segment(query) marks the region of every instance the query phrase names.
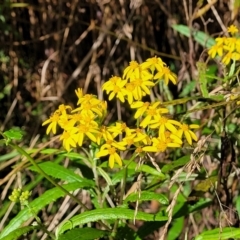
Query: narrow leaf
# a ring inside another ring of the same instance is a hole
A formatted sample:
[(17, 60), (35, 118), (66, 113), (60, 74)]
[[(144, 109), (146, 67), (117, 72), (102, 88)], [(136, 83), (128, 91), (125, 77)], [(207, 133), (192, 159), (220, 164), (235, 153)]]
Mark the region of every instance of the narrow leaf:
[(197, 42), (204, 47), (205, 47), (209, 48), (215, 44), (215, 40), (211, 37), (204, 33), (204, 32), (193, 29), (189, 30), (191, 29), (187, 26), (183, 25), (172, 25), (172, 28), (176, 30), (178, 32), (182, 34), (187, 37), (190, 37), (191, 34), (196, 42)]
[(187, 156), (184, 156), (176, 160), (171, 162), (171, 164), (166, 164), (161, 168), (163, 169), (161, 169), (163, 173), (167, 173), (175, 169), (185, 165), (186, 164), (190, 161), (190, 155), (185, 155)]
[(107, 235), (109, 235), (109, 233), (105, 231), (93, 228), (89, 228), (85, 227), (87, 228), (79, 228), (73, 229), (64, 234), (59, 236), (58, 240), (79, 240), (79, 236), (81, 236), (81, 240), (89, 240), (98, 239), (103, 237)]
[(221, 228), (223, 229), (217, 228), (212, 230), (206, 231), (205, 231), (201, 234), (196, 237), (195, 240), (217, 240), (221, 239), (221, 240), (233, 238), (240, 238), (240, 229), (238, 228), (233, 228), (228, 227), (224, 228)]
[(11, 232), (7, 235), (4, 237), (0, 239), (3, 240), (13, 240), (17, 239), (22, 236), (22, 235), (27, 233), (31, 231), (36, 229), (40, 229), (40, 227), (38, 226), (24, 226), (26, 227), (19, 228)]
[(144, 191), (142, 191), (139, 197), (139, 193), (133, 193), (128, 196), (124, 201), (124, 203), (140, 201), (149, 201), (154, 200), (158, 201), (162, 204), (167, 205), (169, 202), (168, 198), (165, 195), (152, 192)]
[(104, 209), (97, 209), (85, 212), (81, 214), (75, 216), (69, 220), (60, 224), (56, 231), (56, 236), (58, 236), (64, 232), (75, 227), (79, 225), (97, 221), (102, 220), (108, 220), (125, 219), (134, 220), (134, 219), (138, 220), (149, 221), (167, 221), (168, 218), (159, 214), (150, 214), (142, 212), (138, 212), (136, 216), (135, 215), (135, 210), (126, 209), (122, 208), (108, 208)]
[[(66, 181), (70, 183), (71, 182), (75, 182), (77, 181), (85, 184), (85, 187), (93, 187), (94, 185), (94, 181), (82, 178), (82, 177), (76, 174), (71, 170), (67, 169), (60, 165), (53, 162), (51, 162), (47, 161), (49, 162), (40, 163), (39, 166), (45, 173), (52, 177)], [(37, 172), (38, 172), (38, 168), (37, 170), (34, 166), (32, 166), (28, 168), (30, 169)]]

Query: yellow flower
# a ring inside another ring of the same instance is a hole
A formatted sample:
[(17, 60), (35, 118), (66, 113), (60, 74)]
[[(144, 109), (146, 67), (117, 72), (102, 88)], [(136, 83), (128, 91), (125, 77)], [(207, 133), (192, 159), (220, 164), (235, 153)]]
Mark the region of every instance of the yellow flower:
[(232, 56), (232, 60), (238, 61), (240, 58), (240, 53), (236, 52), (233, 52)]
[(135, 100), (141, 100), (143, 96), (148, 95), (150, 95), (150, 92), (149, 87), (153, 87), (155, 84), (153, 82), (146, 80), (143, 79), (143, 78), (140, 78), (136, 79), (130, 82), (134, 85), (134, 88), (132, 92), (132, 94)]
[(229, 37), (228, 39), (227, 37), (227, 42), (224, 47), (225, 50), (228, 51), (232, 52), (236, 49), (237, 39), (233, 37)]
[(114, 127), (114, 125), (113, 125), (108, 128), (109, 132), (111, 132), (114, 137), (114, 138), (120, 134), (121, 134), (126, 131), (128, 131), (129, 128), (127, 127), (126, 123), (122, 122), (116, 122)]
[(76, 94), (79, 100), (80, 99), (83, 97), (83, 94), (84, 96), (82, 88), (79, 88), (76, 90), (75, 91)]
[(160, 69), (157, 67), (158, 68), (158, 72), (155, 74), (154, 79), (159, 79), (161, 80), (162, 78), (167, 86), (169, 82), (169, 80), (174, 84), (178, 83), (177, 82), (177, 78), (176, 74), (172, 73), (174, 72), (171, 72), (169, 68), (164, 66), (164, 67)]
[(230, 25), (232, 26), (228, 27), (228, 29), (227, 29), (229, 33), (231, 33), (233, 35), (236, 33), (238, 33), (238, 28), (234, 25)]
[(112, 168), (114, 167), (114, 163), (117, 162), (120, 167), (122, 167), (122, 161), (115, 147), (107, 146), (105, 146), (100, 149), (100, 150), (96, 155), (96, 157), (100, 158), (101, 157), (109, 155), (109, 167)]
[(109, 99), (110, 100), (112, 100), (115, 96), (116, 94), (116, 96), (121, 102), (125, 102), (124, 96), (128, 93), (127, 92), (125, 88), (125, 86), (127, 82), (127, 80), (123, 80), (120, 78), (118, 78), (116, 82), (114, 84), (110, 85), (106, 85), (102, 87), (103, 90), (107, 90), (106, 91), (108, 95), (110, 92)]
[(76, 140), (75, 142), (76, 136), (76, 132), (79, 130), (75, 127), (73, 127), (68, 131), (64, 131), (60, 137), (60, 140), (64, 141), (63, 142), (63, 147), (69, 152), (71, 147), (76, 147)]
[(168, 131), (165, 131), (163, 135), (158, 137), (162, 139), (165, 141), (167, 142), (165, 143), (176, 143), (182, 145), (183, 142), (182, 141), (178, 136)]
[(193, 129), (198, 129), (199, 127), (199, 125), (195, 124), (191, 124), (189, 125), (185, 124), (181, 124), (179, 127), (181, 128), (174, 134), (177, 135), (180, 139), (181, 137), (182, 139), (183, 133), (187, 141), (191, 146), (192, 144), (192, 140), (197, 141), (198, 139), (196, 135), (193, 131), (190, 130)]
[(167, 147), (175, 148), (176, 147), (181, 147), (181, 144), (174, 142), (169, 142), (161, 138), (153, 138), (152, 141), (152, 146), (146, 146), (142, 148), (143, 151), (152, 152), (162, 152), (166, 151)]
[(223, 57), (222, 62), (223, 64), (228, 65), (230, 62), (233, 56), (233, 53), (231, 52), (229, 52)]
[[(144, 114), (150, 105), (150, 102), (135, 101), (137, 102), (133, 102), (131, 105), (131, 108), (137, 108), (137, 110), (134, 116), (135, 119), (137, 119)], [(159, 103), (160, 105), (160, 102)]]
[(221, 57), (223, 54), (223, 45), (221, 45), (215, 44), (217, 45), (213, 45), (208, 51), (208, 53), (211, 58), (215, 58), (216, 54)]
[(50, 118), (43, 122), (42, 126), (47, 125), (45, 124), (49, 124), (48, 128), (47, 129), (46, 133), (49, 134), (52, 129), (52, 131), (55, 135), (56, 134), (56, 130), (58, 122), (59, 122), (60, 118), (61, 115), (60, 115), (59, 111), (55, 111), (51, 116)]
[(137, 128), (136, 130), (135, 128), (136, 136), (134, 139), (134, 143), (142, 142), (143, 144), (147, 145), (151, 142), (150, 137), (143, 131), (145, 130), (141, 128)]
[(99, 116), (100, 118), (103, 114), (103, 113), (99, 108), (99, 104), (101, 104), (101, 101), (97, 99), (93, 98), (92, 99), (84, 101), (82, 101), (80, 107), (77, 108), (72, 111), (72, 113), (78, 112), (78, 110), (81, 114), (86, 115), (93, 115), (95, 114)]
[(97, 140), (97, 144), (99, 145), (101, 144), (101, 140), (104, 139), (106, 141), (115, 139), (114, 138), (112, 134), (106, 126), (102, 125), (99, 130), (99, 134), (96, 136)]
[(180, 124), (179, 122), (175, 120), (169, 119), (166, 117), (159, 115), (157, 115), (154, 120), (151, 120), (149, 124), (150, 124), (149, 127), (152, 128), (159, 128), (159, 136), (163, 136), (166, 130), (168, 130), (173, 133), (175, 133), (177, 130), (175, 126), (179, 126)]
[(106, 82), (102, 85), (102, 89), (103, 91), (106, 90), (106, 92), (108, 95), (110, 91), (112, 91), (117, 84), (119, 82), (123, 80), (119, 77), (115, 76), (114, 76), (112, 77)]
[(110, 140), (108, 140), (107, 143), (101, 146), (100, 150), (96, 155), (96, 157), (100, 158), (101, 157), (109, 155), (109, 164), (110, 168), (112, 168), (114, 167), (114, 163), (117, 162), (120, 167), (122, 166), (122, 161), (118, 153), (117, 154), (117, 150), (126, 150), (126, 147), (124, 147), (128, 144), (125, 142), (118, 142)]
[(135, 61), (131, 61), (129, 64), (129, 66), (125, 68), (124, 72), (123, 73), (123, 79), (129, 79), (132, 75), (133, 73), (134, 75), (134, 71), (139, 70), (139, 64)]
[(158, 108), (158, 107), (160, 103), (159, 101), (157, 102), (155, 102), (151, 104), (145, 112), (145, 117), (140, 124), (141, 127), (145, 128), (150, 124), (151, 120), (156, 119), (159, 115), (160, 114), (169, 112), (168, 111), (168, 109), (164, 108)]
[(125, 136), (122, 140), (124, 142), (126, 142), (128, 147), (129, 147), (134, 144), (135, 141), (136, 133), (132, 133), (130, 134)]
[(67, 114), (67, 109), (71, 109), (70, 110), (72, 109), (71, 106), (62, 104), (58, 107), (58, 111), (63, 115)]
[(156, 57), (149, 58), (144, 62), (141, 64), (140, 65), (142, 69), (149, 69), (153, 72), (156, 68), (157, 67), (159, 69), (163, 68), (163, 67), (167, 65), (162, 61), (162, 59), (155, 56)]
[(82, 146), (85, 135), (92, 141), (95, 142), (97, 142), (96, 134), (97, 136), (99, 133), (99, 131), (95, 124), (86, 124), (80, 123), (77, 127), (77, 131), (74, 137), (75, 137), (75, 140), (79, 146)]

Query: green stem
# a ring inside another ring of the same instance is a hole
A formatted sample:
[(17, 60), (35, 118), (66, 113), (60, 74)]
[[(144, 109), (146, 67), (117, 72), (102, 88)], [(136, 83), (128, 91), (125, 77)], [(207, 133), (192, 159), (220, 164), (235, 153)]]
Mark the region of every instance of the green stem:
[[(121, 184), (121, 188), (120, 197), (119, 204), (120, 206), (123, 202), (123, 199), (125, 192), (127, 177), (128, 167), (133, 160), (135, 159), (136, 155), (136, 153), (134, 153), (131, 158), (130, 158), (128, 162), (124, 167), (124, 174)], [(116, 220), (113, 228), (113, 233), (117, 232), (117, 231), (119, 220)]]
[(37, 222), (40, 227), (41, 225), (42, 230), (49, 236), (50, 236), (50, 238), (54, 240), (55, 238), (54, 234), (53, 234), (47, 230), (46, 226), (43, 224), (42, 224), (40, 219), (29, 205), (28, 202), (26, 205), (31, 212), (33, 213), (34, 217)]

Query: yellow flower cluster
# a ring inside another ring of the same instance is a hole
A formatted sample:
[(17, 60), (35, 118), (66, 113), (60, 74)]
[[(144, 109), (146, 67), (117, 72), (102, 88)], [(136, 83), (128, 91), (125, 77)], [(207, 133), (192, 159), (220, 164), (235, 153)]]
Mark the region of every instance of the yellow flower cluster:
[(209, 53), (210, 57), (215, 58), (215, 56), (217, 56), (221, 57), (221, 60), (224, 65), (228, 65), (231, 61), (236, 61), (240, 60), (240, 39), (236, 37), (236, 33), (238, 33), (238, 30), (236, 26), (232, 25), (228, 28), (228, 31), (231, 35), (231, 37), (219, 37), (214, 40), (216, 40), (216, 44), (211, 47), (208, 51), (208, 55)]
[(47, 135), (52, 131), (55, 135), (57, 126), (59, 126), (64, 130), (60, 137), (63, 142), (64, 148), (68, 151), (78, 146), (82, 146), (85, 141), (89, 140), (99, 145), (99, 151), (96, 155), (97, 158), (108, 156), (109, 160), (109, 165), (112, 169), (115, 163), (122, 167), (121, 151), (134, 150), (136, 154), (143, 154), (149, 152), (164, 152), (168, 147), (173, 148), (182, 146), (184, 137), (191, 146), (193, 141), (197, 141), (197, 137), (191, 129), (196, 129), (200, 126), (193, 124), (191, 125), (183, 124), (167, 117), (168, 109), (162, 106), (160, 100), (153, 103), (141, 101), (143, 97), (150, 94), (151, 88), (159, 81), (163, 79), (166, 85), (170, 81), (176, 84), (178, 79), (175, 74), (171, 72), (164, 62), (159, 58), (153, 57), (140, 64), (135, 61), (130, 62), (129, 66), (125, 69), (122, 77), (114, 76), (104, 83), (102, 87), (109, 96), (109, 100), (116, 98), (123, 102), (127, 101), (132, 109), (135, 110), (134, 117), (138, 123), (135, 128), (130, 128), (123, 122), (117, 122), (109, 126), (104, 126), (102, 123), (107, 113), (107, 105), (105, 101), (98, 100), (96, 96), (89, 94), (83, 94), (82, 89), (77, 89), (76, 94), (78, 98), (78, 107), (73, 110), (70, 106), (62, 105), (53, 113), (51, 117), (44, 122), (43, 125), (49, 124), (47, 130)]
[(177, 76), (172, 72), (170, 70), (166, 65), (160, 58), (155, 57), (147, 59), (144, 63), (140, 64), (135, 61), (131, 61), (128, 67), (124, 70), (123, 77), (119, 77), (115, 76), (109, 79), (110, 80), (103, 84), (102, 89), (106, 91), (109, 96), (109, 100), (113, 99), (116, 96), (121, 102), (125, 102), (126, 98), (130, 105), (134, 100), (141, 100), (143, 96), (150, 95), (150, 90), (148, 89), (152, 87), (159, 81), (163, 79), (166, 85), (170, 81), (175, 85), (177, 81)]

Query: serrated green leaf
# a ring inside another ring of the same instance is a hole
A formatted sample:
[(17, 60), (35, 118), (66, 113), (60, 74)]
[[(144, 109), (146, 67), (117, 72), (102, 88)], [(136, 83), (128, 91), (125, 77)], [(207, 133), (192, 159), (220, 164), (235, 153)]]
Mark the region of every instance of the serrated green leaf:
[(8, 138), (12, 140), (21, 140), (23, 135), (23, 131), (22, 131), (19, 129), (11, 129), (9, 130), (4, 132), (3, 134)]
[(124, 201), (124, 203), (140, 201), (149, 201), (154, 200), (158, 201), (162, 204), (166, 205), (169, 204), (169, 200), (168, 199), (165, 195), (152, 192), (144, 191), (143, 190), (140, 194), (138, 193), (133, 193), (128, 196)]
[(195, 240), (217, 240), (221, 239), (221, 240), (233, 238), (240, 238), (240, 230), (239, 228), (235, 228), (228, 227), (224, 228), (221, 228), (223, 229), (218, 228), (211, 230), (205, 231), (196, 237)]
[(182, 25), (172, 25), (172, 28), (176, 30), (178, 32), (182, 34), (187, 37), (190, 37), (191, 33), (195, 41), (199, 43), (200, 45), (204, 47), (209, 48), (215, 44), (215, 40), (211, 37), (205, 33), (204, 32), (193, 29), (190, 32), (190, 28), (188, 26)]
[(135, 215), (135, 210), (120, 208), (107, 208), (103, 209), (97, 209), (85, 212), (81, 214), (75, 216), (69, 220), (60, 224), (56, 231), (56, 236), (58, 236), (64, 232), (77, 226), (80, 225), (101, 220), (108, 220), (125, 219), (134, 220), (134, 219), (138, 220), (149, 221), (167, 221), (167, 217), (160, 214), (151, 214), (142, 212), (138, 212), (136, 216)]
[[(6, 236), (11, 232), (15, 230), (19, 227), (26, 221), (30, 218), (34, 216), (34, 212), (36, 214), (44, 207), (57, 199), (66, 195), (63, 191), (57, 188), (54, 188), (47, 191), (40, 196), (29, 204), (30, 208), (25, 208), (18, 213), (17, 216), (12, 219), (9, 223), (2, 231), (0, 234), (0, 239), (2, 240), (2, 238)], [(79, 182), (73, 182), (75, 183), (71, 183), (63, 185), (64, 188), (69, 191), (73, 191), (80, 188), (84, 187), (84, 184)]]
[[(61, 166), (60, 165), (53, 162), (47, 161), (49, 162), (46, 162), (38, 164), (41, 169), (48, 175), (53, 177), (59, 179), (69, 182), (75, 182), (77, 181), (82, 183), (85, 184), (85, 187), (92, 187), (95, 185), (94, 181), (88, 180), (90, 179), (85, 179), (80, 176), (76, 174), (72, 171)], [(38, 172), (38, 168), (37, 170), (34, 166), (32, 166), (28, 169)]]
[(22, 227), (15, 230), (11, 232), (7, 235), (4, 237), (0, 239), (2, 240), (15, 240), (22, 236), (24, 234), (29, 232), (33, 230), (40, 229), (40, 227), (38, 226), (24, 226), (26, 227)]
[(81, 236), (81, 239), (82, 240), (89, 240), (98, 239), (110, 234), (106, 231), (93, 228), (89, 228), (85, 227), (87, 228), (74, 229), (70, 230), (64, 234), (60, 235), (58, 239), (59, 240), (78, 240), (80, 239), (79, 236)]

